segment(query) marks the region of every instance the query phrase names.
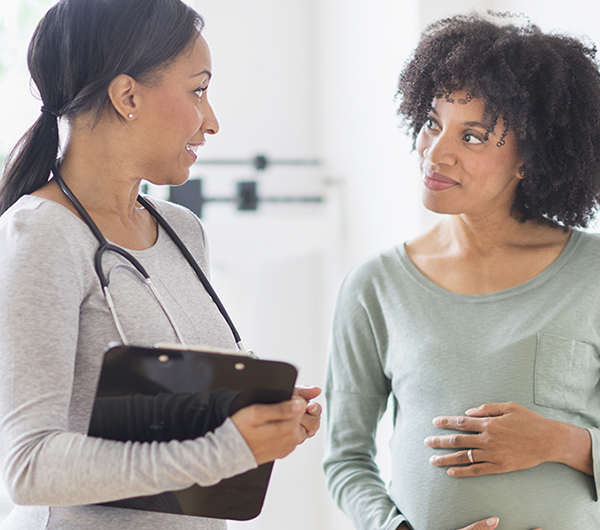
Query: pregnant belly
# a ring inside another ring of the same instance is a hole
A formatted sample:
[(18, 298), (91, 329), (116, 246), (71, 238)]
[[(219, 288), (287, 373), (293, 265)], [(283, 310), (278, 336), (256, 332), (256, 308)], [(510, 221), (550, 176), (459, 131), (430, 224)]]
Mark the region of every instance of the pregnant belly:
[(458, 530), (478, 520), (493, 516), (500, 517), (499, 530), (531, 530), (538, 527), (544, 530), (591, 529), (600, 528), (600, 504), (594, 501), (594, 487), (588, 476), (561, 464), (546, 463), (531, 469), (504, 474), (465, 478), (452, 478), (446, 474), (446, 468), (434, 468), (428, 461), (432, 451), (424, 447), (422, 438), (409, 443), (405, 437), (402, 446), (392, 442), (393, 466), (393, 479), (390, 489), (391, 497), (415, 530)]

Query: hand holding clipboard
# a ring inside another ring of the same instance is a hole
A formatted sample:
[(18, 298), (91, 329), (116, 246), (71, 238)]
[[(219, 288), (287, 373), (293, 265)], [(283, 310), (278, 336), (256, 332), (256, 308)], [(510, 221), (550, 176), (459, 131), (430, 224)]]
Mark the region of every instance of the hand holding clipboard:
[[(184, 350), (177, 347), (156, 349), (131, 346), (117, 346), (106, 351), (89, 431), (90, 435), (119, 440), (148, 441), (194, 438), (214, 429), (230, 416), (250, 446), (259, 464), (258, 468), (207, 487), (194, 486), (180, 491), (107, 503), (112, 506), (219, 518), (246, 520), (257, 516), (261, 511), (274, 460), (292, 451), (298, 442), (296, 425), (296, 438), (281, 419), (281, 413), (292, 424), (307, 404), (303, 400), (291, 401), (297, 372), (293, 366), (284, 362), (256, 360), (226, 351), (218, 353), (214, 349)], [(278, 403), (272, 421), (257, 411), (260, 405)], [(284, 431), (290, 440), (281, 441)], [(264, 442), (268, 440), (274, 440), (272, 445)]]

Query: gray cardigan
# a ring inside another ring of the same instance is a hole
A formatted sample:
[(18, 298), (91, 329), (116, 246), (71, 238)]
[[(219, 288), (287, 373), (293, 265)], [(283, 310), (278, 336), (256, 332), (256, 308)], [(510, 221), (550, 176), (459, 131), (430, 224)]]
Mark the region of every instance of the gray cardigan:
[[(92, 261), (98, 244), (86, 225), (68, 210), (56, 203), (31, 196), (24, 196), (0, 218), (0, 442), (2, 474), (13, 500), (19, 505), (2, 525), (2, 530), (80, 529), (159, 530), (174, 528), (179, 530), (224, 529), (224, 521), (90, 505), (96, 503), (184, 488), (194, 484), (209, 485), (256, 467), (255, 458), (231, 419), (211, 434), (191, 441), (161, 443), (126, 443), (86, 437), (103, 350), (119, 337), (101, 291)], [(144, 265), (188, 343), (233, 348), (231, 332), (185, 259), (161, 228), (154, 247), (131, 253)], [(137, 272), (119, 256), (107, 252), (103, 265), (124, 331), (131, 343), (151, 345), (157, 342), (177, 342), (170, 323)], [(152, 201), (176, 231), (206, 272), (208, 266), (202, 225), (190, 211), (157, 200)]]

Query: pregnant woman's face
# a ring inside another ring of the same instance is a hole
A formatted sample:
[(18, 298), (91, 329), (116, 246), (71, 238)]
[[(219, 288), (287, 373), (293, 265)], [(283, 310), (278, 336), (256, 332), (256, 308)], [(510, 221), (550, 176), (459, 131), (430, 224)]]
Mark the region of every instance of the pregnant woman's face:
[(508, 214), (514, 201), (516, 188), (520, 179), (519, 168), (522, 163), (517, 151), (516, 139), (512, 131), (505, 132), (503, 116), (498, 117), (496, 128), (488, 133), (490, 122), (486, 116), (484, 103), (481, 98), (474, 98), (466, 92), (451, 93), (449, 101), (444, 97), (434, 99), (427, 119), (418, 135), (417, 144), (423, 181), (423, 203), (429, 209), (437, 213), (462, 214), (475, 218), (486, 217), (493, 213)]

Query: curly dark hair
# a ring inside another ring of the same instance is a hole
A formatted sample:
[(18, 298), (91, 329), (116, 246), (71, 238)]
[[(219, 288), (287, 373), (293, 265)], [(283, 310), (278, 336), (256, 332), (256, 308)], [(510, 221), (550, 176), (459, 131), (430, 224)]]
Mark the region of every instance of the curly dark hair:
[(480, 97), (484, 100), (486, 116), (492, 124), (488, 132), (494, 130), (500, 116), (504, 128), (498, 147), (509, 130), (515, 132), (518, 151), (523, 163), (523, 178), (519, 184), (511, 215), (521, 221), (549, 219), (566, 227), (586, 227), (595, 215), (600, 200), (600, 75), (595, 57), (597, 49), (569, 36), (542, 33), (536, 25), (527, 24), (524, 28), (506, 22), (507, 15), (496, 15), (493, 20), (474, 14), (441, 20), (429, 26), (424, 32), (418, 46), (400, 76), (399, 89), (400, 102), (398, 113), (403, 117), (416, 145), (417, 135), (427, 119), (434, 98), (444, 97), (453, 102), (452, 93), (465, 90), (470, 97)]

